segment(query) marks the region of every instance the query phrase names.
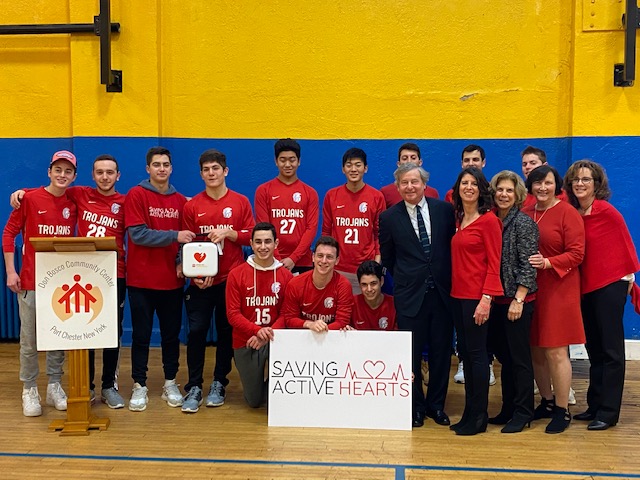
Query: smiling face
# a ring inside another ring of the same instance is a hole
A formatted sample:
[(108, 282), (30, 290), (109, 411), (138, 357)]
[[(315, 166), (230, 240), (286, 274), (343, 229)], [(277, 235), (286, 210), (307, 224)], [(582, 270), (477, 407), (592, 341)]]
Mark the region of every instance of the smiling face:
[(58, 190), (64, 190), (76, 179), (76, 170), (72, 163), (66, 160), (57, 160), (49, 167), (48, 176), (50, 179), (50, 186)]
[(105, 195), (111, 195), (115, 190), (115, 184), (118, 179), (119, 181), (120, 175), (116, 162), (112, 160), (100, 160), (95, 162), (93, 166), (92, 177), (99, 192)]
[(459, 194), (460, 198), (463, 203), (477, 203), (479, 199), (479, 194), (480, 192), (476, 178), (472, 174), (466, 173), (462, 178), (460, 182), (459, 190)]
[(274, 256), (274, 252), (278, 244), (278, 240), (274, 240), (273, 233), (271, 230), (258, 230), (254, 232), (250, 245), (255, 255), (254, 259), (256, 263), (264, 267), (272, 265)]
[(172, 166), (170, 158), (166, 155), (161, 155), (157, 154), (152, 156), (151, 161), (146, 168), (150, 176), (150, 180), (153, 185), (163, 185), (168, 182), (172, 171)]
[(371, 274), (366, 274), (361, 276), (359, 283), (363, 295), (365, 299), (368, 304), (375, 304), (381, 295), (382, 295), (381, 290), (383, 283), (384, 282), (375, 275)]
[(200, 173), (203, 180), (207, 188), (216, 188), (221, 186), (225, 184), (225, 177), (228, 172), (228, 168), (223, 169), (221, 165), (217, 162), (207, 162), (202, 165)]
[(548, 207), (555, 199), (556, 182), (553, 173), (549, 172), (543, 180), (531, 183), (531, 190), (539, 205)]
[(364, 175), (368, 169), (363, 160), (358, 158), (352, 158), (347, 160), (342, 169), (342, 170), (346, 177), (348, 182), (356, 184), (362, 182)]
[(595, 184), (592, 170), (584, 167), (579, 169), (576, 176), (572, 181), (572, 185), (571, 185), (573, 193), (581, 204), (587, 204), (592, 203), (595, 198)]
[(338, 258), (336, 248), (328, 245), (318, 245), (315, 252), (313, 254), (314, 271), (323, 276), (331, 274), (338, 262)]
[(486, 160), (482, 158), (481, 154), (479, 150), (474, 150), (470, 152), (463, 152), (462, 159), (462, 169), (470, 167), (475, 167), (481, 170), (486, 164)]
[(297, 177), (297, 170), (300, 164), (300, 161), (296, 153), (292, 151), (282, 151), (275, 160), (276, 165), (279, 171), (279, 176), (282, 180), (289, 181), (294, 181)]
[(536, 168), (542, 165), (547, 162), (543, 163), (539, 156), (533, 153), (529, 153), (522, 156), (522, 172), (525, 179), (526, 179), (531, 171)]
[(503, 179), (497, 184), (496, 189), (495, 197), (494, 197), (496, 205), (501, 212), (507, 212), (515, 205), (516, 199), (515, 186), (512, 180), (507, 179)]
[(400, 194), (404, 201), (413, 205), (417, 205), (422, 199), (424, 195), (425, 184), (418, 169), (414, 169), (407, 172), (399, 178), (397, 186)]

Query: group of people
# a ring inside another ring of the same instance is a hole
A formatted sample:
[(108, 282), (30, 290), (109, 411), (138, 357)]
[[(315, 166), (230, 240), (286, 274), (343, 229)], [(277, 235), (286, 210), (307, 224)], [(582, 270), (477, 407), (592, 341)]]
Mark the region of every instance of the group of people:
[[(342, 157), (346, 183), (328, 191), (323, 201), (321, 235), (316, 241), (320, 209), (317, 191), (297, 177), (301, 146), (293, 139), (280, 139), (273, 148), (278, 177), (257, 187), (253, 209), (248, 198), (226, 187), (227, 156), (213, 148), (202, 153), (198, 162), (205, 190), (188, 200), (171, 185), (172, 154), (163, 147), (151, 147), (146, 156), (148, 177), (124, 195), (115, 191), (120, 172), (116, 158), (102, 154), (93, 162), (94, 187), (70, 186), (76, 178), (77, 158), (69, 151), (56, 152), (50, 161), (47, 187), (15, 191), (10, 200), (14, 208), (2, 236), (8, 287), (18, 294), (20, 320), (20, 374), (24, 416), (38, 416), (43, 412), (37, 387), (38, 367), (35, 334), (34, 251), (28, 240), (51, 230), (81, 236), (115, 236), (118, 246), (118, 324), (121, 335), (125, 293), (129, 296), (132, 326), (131, 367), (134, 388), (127, 407), (134, 412), (148, 408), (147, 367), (154, 314), (159, 318), (164, 376), (162, 399), (186, 413), (224, 404), (233, 358), (242, 383), (245, 400), (252, 407), (262, 406), (266, 396), (265, 369), (270, 341), (278, 328), (306, 328), (316, 332), (337, 329), (407, 330), (412, 332), (413, 427), (423, 426), (425, 416), (463, 436), (485, 431), (488, 423), (503, 424), (503, 433), (520, 432), (532, 419), (551, 418), (547, 433), (563, 432), (571, 420), (567, 407), (571, 376), (567, 345), (586, 341), (591, 363), (588, 410), (573, 418), (590, 421), (589, 429), (601, 430), (617, 424), (624, 380), (624, 340), (621, 309), (640, 265), (623, 218), (607, 201), (610, 193), (603, 168), (591, 161), (579, 161), (570, 167), (565, 178), (566, 201), (560, 201), (562, 179), (541, 150), (529, 146), (521, 155), (526, 185), (515, 172), (501, 171), (489, 183), (481, 171), (487, 162), (483, 148), (471, 144), (462, 151), (462, 171), (443, 202), (429, 183), (418, 145), (409, 142), (399, 147), (395, 182), (378, 190), (364, 183), (368, 157), (362, 149), (350, 148)], [(204, 237), (220, 246), (218, 274), (209, 277), (184, 279), (180, 246)], [(464, 363), (465, 407), (461, 420), (452, 426), (444, 408), (448, 387), (454, 324), (460, 361)], [(126, 406), (116, 382), (119, 348), (104, 350), (101, 398), (112, 409)], [(66, 396), (60, 384), (64, 353), (47, 351), (47, 405), (66, 410)], [(495, 355), (502, 364), (502, 409), (495, 417), (488, 418), (489, 357)], [(188, 315), (187, 358), (188, 380), (183, 393), (176, 382), (183, 301)], [(214, 311), (217, 340), (215, 368), (207, 396), (203, 392), (206, 339)], [(14, 266), (14, 241), (21, 232), (24, 240), (23, 264), (19, 275)], [(428, 352), (429, 380), (425, 397), (420, 366), (424, 351)], [(538, 383), (543, 402), (534, 410), (533, 377)], [(95, 397), (95, 358), (90, 356), (91, 397)], [(385, 278), (393, 280), (393, 297), (382, 292)], [(619, 237), (614, 248), (601, 242)], [(253, 251), (245, 261), (244, 245)]]

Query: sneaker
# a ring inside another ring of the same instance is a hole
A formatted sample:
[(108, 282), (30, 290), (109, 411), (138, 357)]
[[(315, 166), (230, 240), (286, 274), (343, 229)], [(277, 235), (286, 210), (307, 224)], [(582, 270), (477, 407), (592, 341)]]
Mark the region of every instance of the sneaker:
[(496, 378), (494, 372), (493, 364), (489, 364), (489, 385), (492, 386), (496, 384)]
[(225, 387), (218, 381), (214, 381), (211, 386), (206, 402), (206, 407), (215, 407), (223, 405), (225, 400)]
[(106, 404), (109, 408), (116, 409), (123, 408), (125, 404), (123, 397), (119, 393), (115, 386), (107, 389), (103, 389), (101, 393), (102, 397), (102, 402)]
[(89, 393), (90, 399), (90, 404), (93, 405), (94, 405), (96, 400), (96, 396), (95, 389), (90, 389)]
[(423, 384), (428, 387), (429, 381), (429, 370), (428, 361), (423, 358), (421, 362), (421, 371)]
[(183, 397), (180, 391), (178, 383), (177, 385), (174, 378), (173, 380), (165, 380), (165, 384), (163, 387), (163, 392), (161, 396), (162, 400), (166, 401), (169, 406), (174, 407), (180, 407), (183, 403)]
[(464, 374), (464, 368), (463, 361), (460, 360), (458, 365), (458, 369), (456, 374), (454, 376), (454, 382), (463, 384), (465, 383)]
[(35, 386), (30, 388), (23, 388), (22, 397), (23, 415), (29, 417), (33, 417), (42, 415), (42, 408), (40, 402), (41, 398), (36, 387)]
[(202, 395), (202, 389), (196, 386), (195, 386), (190, 389), (188, 393), (184, 398), (181, 410), (186, 413), (196, 413), (199, 409), (203, 402)]
[(50, 406), (54, 406), (57, 410), (62, 411), (67, 410), (67, 397), (59, 382), (55, 382), (53, 383), (49, 383), (47, 387), (46, 404)]
[(132, 395), (129, 404), (129, 410), (134, 411), (143, 411), (147, 408), (148, 398), (148, 389), (146, 386), (142, 386), (138, 383), (134, 383), (132, 391)]
[(571, 405), (576, 405), (575, 391), (574, 390), (571, 386), (570, 389), (568, 399), (568, 404)]

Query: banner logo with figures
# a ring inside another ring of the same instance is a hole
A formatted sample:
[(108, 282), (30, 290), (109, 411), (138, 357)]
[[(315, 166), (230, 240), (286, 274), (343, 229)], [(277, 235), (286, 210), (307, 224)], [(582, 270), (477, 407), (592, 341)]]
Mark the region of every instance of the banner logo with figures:
[(70, 350), (94, 348), (112, 348), (118, 345), (117, 318), (117, 281), (116, 252), (109, 251), (84, 253), (40, 252), (36, 254), (36, 309), (37, 343), (38, 350)]

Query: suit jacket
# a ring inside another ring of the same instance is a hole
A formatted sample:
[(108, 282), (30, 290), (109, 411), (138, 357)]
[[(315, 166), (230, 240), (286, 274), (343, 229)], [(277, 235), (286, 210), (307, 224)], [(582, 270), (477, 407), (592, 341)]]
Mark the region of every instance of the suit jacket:
[(394, 297), (397, 314), (412, 317), (418, 314), (427, 286), (427, 279), (432, 276), (438, 291), (447, 306), (450, 307), (451, 275), (451, 240), (455, 232), (455, 220), (453, 207), (450, 203), (426, 197), (431, 223), (431, 255), (427, 257), (413, 228), (409, 214), (403, 201), (386, 210), (380, 215), (379, 228), (379, 235), (382, 263), (392, 275), (394, 283)]

